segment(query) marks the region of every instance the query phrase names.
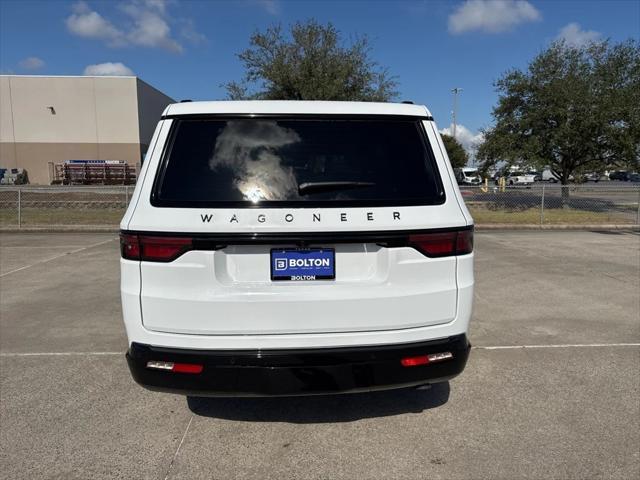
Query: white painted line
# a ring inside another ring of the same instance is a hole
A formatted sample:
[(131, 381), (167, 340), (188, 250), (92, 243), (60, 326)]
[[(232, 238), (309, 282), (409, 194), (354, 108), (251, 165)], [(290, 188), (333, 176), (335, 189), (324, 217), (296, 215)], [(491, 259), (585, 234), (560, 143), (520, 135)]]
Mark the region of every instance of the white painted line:
[(560, 344), (538, 345), (522, 345), (500, 346), (473, 346), (472, 349), (487, 350), (496, 350), (519, 349), (531, 349), (554, 348), (581, 348), (604, 347), (635, 347), (640, 346), (640, 343), (595, 343), (593, 344)]
[(65, 252), (44, 260), (25, 266), (0, 274), (0, 278), (1, 277), (32, 267), (36, 265), (43, 264), (61, 257), (72, 254), (95, 247), (96, 247), (113, 241), (117, 239), (115, 238), (100, 242), (87, 246), (82, 247), (71, 251)]
[(184, 432), (180, 442), (174, 455), (167, 470), (167, 472), (164, 480), (168, 479), (172, 469), (175, 461), (178, 455), (180, 449), (185, 439), (188, 432), (193, 419), (193, 415), (192, 415)]
[(35, 249), (65, 249), (71, 247), (81, 247), (81, 245), (77, 245), (55, 246), (43, 246), (23, 245), (0, 245), (0, 249), (30, 249), (28, 250)]
[(62, 356), (60, 357), (69, 356), (115, 356), (124, 355), (124, 350), (120, 352), (41, 352), (19, 353), (0, 353), (0, 357), (30, 357), (53, 356)]

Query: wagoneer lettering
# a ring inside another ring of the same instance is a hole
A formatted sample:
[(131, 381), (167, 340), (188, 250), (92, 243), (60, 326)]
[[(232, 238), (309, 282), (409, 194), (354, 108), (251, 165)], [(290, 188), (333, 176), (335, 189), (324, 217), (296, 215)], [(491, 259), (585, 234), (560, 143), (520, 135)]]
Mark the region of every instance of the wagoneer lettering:
[[(259, 214), (255, 216), (251, 216), (248, 220), (249, 224), (254, 220), (258, 223), (265, 223), (269, 219), (273, 219), (274, 215), (268, 216), (265, 214)], [(305, 214), (296, 216), (290, 213), (287, 213), (282, 217), (286, 223), (293, 223), (298, 218), (308, 216)], [(348, 222), (355, 216), (352, 213), (350, 218), (348, 213), (343, 212), (338, 214), (339, 218), (341, 222)], [(200, 214), (201, 221), (204, 223), (210, 223), (213, 221), (214, 215), (212, 214)], [(357, 213), (370, 222), (375, 220), (373, 212), (359, 212)], [(238, 218), (238, 214), (232, 214), (229, 218), (229, 223), (241, 223), (241, 218)], [(322, 222), (322, 218), (320, 213), (311, 213), (312, 222)], [(395, 211), (388, 213), (393, 221), (397, 221), (400, 220), (400, 212)]]
[(351, 392), (417, 386), (450, 380), (464, 370), (470, 348), (466, 336), (471, 315), (473, 292), (473, 221), (463, 202), (436, 125), (426, 107), (409, 104), (341, 102), (245, 101), (241, 102), (194, 102), (169, 105), (158, 125), (136, 189), (121, 224), (121, 291), (123, 315), (129, 343), (126, 357), (134, 380), (149, 389), (193, 395), (291, 395)]

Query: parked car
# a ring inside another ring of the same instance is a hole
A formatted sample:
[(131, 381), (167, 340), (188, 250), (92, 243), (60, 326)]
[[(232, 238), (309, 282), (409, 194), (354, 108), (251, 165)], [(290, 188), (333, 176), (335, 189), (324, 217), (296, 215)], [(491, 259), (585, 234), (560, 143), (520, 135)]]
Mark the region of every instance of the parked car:
[(549, 169), (545, 169), (542, 173), (542, 181), (547, 181), (553, 183), (559, 182), (559, 178)]
[(608, 175), (610, 180), (629, 181), (630, 175), (630, 173), (626, 171), (620, 170), (612, 172)]
[(526, 173), (533, 176), (534, 178), (534, 182), (537, 182), (542, 181), (542, 172), (532, 171)]
[(470, 350), (467, 334), (473, 299), (473, 222), (455, 182), (437, 129), (427, 108), (411, 104), (295, 101), (250, 101), (242, 102), (194, 102), (169, 105), (161, 117), (131, 202), (121, 222), (121, 299), (128, 341), (127, 361), (134, 380), (150, 389), (194, 395), (283, 395), (335, 393), (421, 386), (447, 380), (463, 372)]
[(602, 173), (596, 172), (593, 172), (585, 174), (585, 181), (599, 182), (600, 181), (607, 181), (609, 180), (609, 176)]
[(482, 183), (482, 179), (477, 168), (467, 167), (453, 169), (457, 180), (459, 185), (479, 185)]
[(534, 183), (534, 175), (529, 174), (521, 172), (511, 172), (505, 177), (506, 184), (511, 186), (524, 185), (530, 185)]
[[(560, 178), (553, 173), (550, 169), (545, 169), (542, 173), (542, 181), (546, 181), (550, 183), (558, 183), (560, 182)], [(571, 182), (575, 181), (575, 177), (571, 174), (568, 179)]]
[(631, 173), (629, 176), (629, 181), (635, 183), (640, 182), (640, 173)]

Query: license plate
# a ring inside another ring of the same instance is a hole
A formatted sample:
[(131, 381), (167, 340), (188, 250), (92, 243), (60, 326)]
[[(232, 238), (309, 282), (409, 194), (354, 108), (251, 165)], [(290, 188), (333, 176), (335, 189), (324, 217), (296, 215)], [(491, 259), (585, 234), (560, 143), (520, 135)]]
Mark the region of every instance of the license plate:
[(331, 248), (319, 248), (315, 249), (271, 249), (271, 280), (287, 280), (302, 281), (325, 280), (335, 279), (335, 250)]

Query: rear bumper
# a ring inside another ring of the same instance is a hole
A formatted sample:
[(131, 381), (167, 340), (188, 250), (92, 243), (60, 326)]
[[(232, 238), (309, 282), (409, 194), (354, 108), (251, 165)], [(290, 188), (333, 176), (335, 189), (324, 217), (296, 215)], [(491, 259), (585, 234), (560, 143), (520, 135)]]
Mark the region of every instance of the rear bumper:
[[(216, 351), (163, 348), (133, 343), (126, 355), (133, 378), (141, 385), (151, 390), (162, 391), (201, 396), (275, 396), (324, 394), (379, 390), (415, 386), (446, 381), (461, 373), (467, 363), (470, 347), (465, 334), (442, 339), (417, 343), (358, 347), (304, 349)], [(150, 361), (199, 364), (204, 366), (202, 372), (197, 374), (177, 373), (148, 369), (146, 363)], [(453, 358), (440, 362), (410, 367), (401, 366), (401, 358), (442, 352), (452, 352)]]

